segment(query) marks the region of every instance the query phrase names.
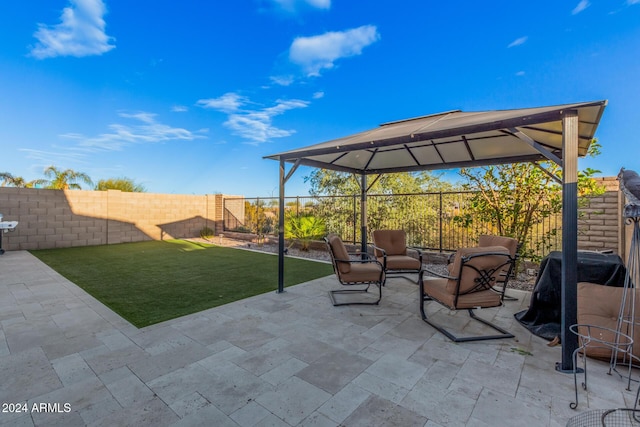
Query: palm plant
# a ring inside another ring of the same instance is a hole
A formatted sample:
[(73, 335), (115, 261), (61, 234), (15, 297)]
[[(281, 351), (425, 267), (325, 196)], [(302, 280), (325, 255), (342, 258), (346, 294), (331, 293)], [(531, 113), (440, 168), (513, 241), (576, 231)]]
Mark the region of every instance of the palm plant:
[(310, 241), (319, 239), (326, 234), (326, 228), (322, 219), (312, 215), (307, 214), (299, 216), (290, 215), (285, 222), (285, 238), (293, 239), (299, 242), (303, 251), (309, 251)]
[(46, 183), (46, 180), (41, 179), (29, 181), (25, 181), (24, 177), (15, 176), (8, 172), (0, 172), (0, 179), (2, 179), (2, 183), (1, 186), (8, 186), (20, 188), (33, 188), (40, 184)]
[(81, 181), (90, 186), (93, 185), (92, 181), (87, 174), (69, 169), (63, 171), (52, 165), (48, 167), (44, 170), (44, 174), (48, 179), (46, 188), (51, 189), (81, 189), (80, 184), (76, 181)]

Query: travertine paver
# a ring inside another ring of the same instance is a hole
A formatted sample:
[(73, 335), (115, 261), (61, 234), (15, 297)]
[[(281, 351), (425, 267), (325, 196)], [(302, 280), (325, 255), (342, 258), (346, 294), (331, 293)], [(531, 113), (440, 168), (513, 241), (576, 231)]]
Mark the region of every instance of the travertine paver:
[[(589, 391), (579, 390), (579, 411), (568, 408), (574, 398), (573, 377), (553, 369), (561, 354), (561, 347), (548, 347), (546, 341), (532, 335), (515, 321), (512, 314), (528, 307), (528, 293), (509, 291), (520, 299), (481, 313), (515, 333), (514, 339), (454, 344), (419, 319), (416, 285), (401, 278), (387, 281), (380, 306), (332, 307), (326, 291), (339, 286), (333, 276), (288, 288), (284, 294), (268, 293), (139, 330), (25, 251), (10, 252), (0, 256), (0, 403), (7, 404), (0, 414), (0, 425), (21, 426), (249, 426), (460, 426), (511, 426), (516, 419), (528, 425), (561, 426), (580, 411), (633, 405), (634, 393), (618, 375), (607, 375), (608, 364), (589, 360)], [(465, 328), (464, 333), (483, 330), (464, 313), (452, 313), (431, 302), (426, 310), (451, 328)], [(27, 404), (26, 412), (9, 411), (9, 402)]]

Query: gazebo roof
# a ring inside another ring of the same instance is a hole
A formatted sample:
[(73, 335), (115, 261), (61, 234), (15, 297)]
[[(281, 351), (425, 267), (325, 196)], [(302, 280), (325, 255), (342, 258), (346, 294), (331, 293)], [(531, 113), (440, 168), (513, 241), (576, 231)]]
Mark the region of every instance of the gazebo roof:
[(333, 140), (268, 156), (266, 158), (315, 167), (364, 174), (369, 174), (436, 169), (445, 169), (530, 161), (550, 160), (560, 163), (563, 156), (563, 117), (565, 112), (573, 110), (578, 113), (578, 156), (585, 156), (607, 102), (606, 100), (543, 107), (477, 112), (450, 111), (421, 117), (385, 123), (376, 128)]

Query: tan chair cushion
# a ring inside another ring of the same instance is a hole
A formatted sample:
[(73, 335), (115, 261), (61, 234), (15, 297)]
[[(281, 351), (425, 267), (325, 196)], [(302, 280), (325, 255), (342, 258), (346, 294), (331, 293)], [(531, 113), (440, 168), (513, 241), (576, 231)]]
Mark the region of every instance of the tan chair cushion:
[[(407, 255), (406, 238), (406, 233), (402, 230), (375, 230), (372, 234), (374, 245), (379, 247), (385, 250), (387, 256), (398, 255)], [(382, 253), (376, 249), (375, 253), (376, 257), (382, 257)]]
[(350, 271), (347, 273), (342, 273), (339, 278), (344, 282), (351, 282), (355, 283), (366, 282), (379, 282), (382, 277), (382, 265), (372, 262), (363, 263), (355, 262), (350, 265)]
[[(410, 256), (406, 255), (392, 255), (387, 257), (387, 261), (386, 266), (388, 270), (421, 270), (421, 264), (419, 260)], [(380, 258), (379, 260), (381, 263), (382, 261)]]
[[(486, 247), (460, 248), (456, 253), (452, 264), (451, 271), (452, 277), (461, 274), (459, 294), (463, 294), (474, 288), (476, 285), (475, 279), (480, 275), (472, 268), (466, 267), (461, 271), (462, 258), (469, 255), (484, 253), (501, 253), (509, 256), (507, 248), (500, 246), (490, 246)], [(480, 256), (472, 259), (466, 264), (475, 267), (482, 271), (491, 268), (496, 268), (508, 260), (506, 257), (498, 255), (490, 255), (486, 256)], [(457, 280), (447, 279), (446, 291), (451, 294), (456, 293), (457, 284)], [(492, 276), (493, 280), (488, 285), (493, 286), (499, 274), (497, 273)]]
[[(513, 238), (493, 235), (480, 235), (479, 238), (478, 245), (482, 247), (495, 246), (502, 246), (508, 249), (511, 257), (515, 257), (518, 247), (519, 241)], [(510, 267), (511, 266), (507, 265), (501, 270), (504, 276), (508, 273)], [(504, 282), (505, 277), (497, 281)]]
[[(499, 236), (495, 235), (480, 235), (478, 241), (478, 247), (484, 247), (499, 246), (507, 248), (511, 257), (514, 257), (516, 254), (519, 242), (515, 239), (508, 237)], [(451, 276), (453, 264), (450, 263), (446, 266)], [(507, 271), (509, 267), (506, 265), (503, 271)]]
[[(336, 234), (332, 234), (326, 237), (336, 260), (349, 260), (349, 255), (346, 248), (343, 243), (340, 237)], [(341, 274), (345, 274), (350, 272), (351, 268), (351, 264), (347, 262), (336, 262), (338, 268)]]
[(493, 235), (480, 235), (478, 242), (478, 246), (482, 247), (497, 246), (501, 246), (507, 248), (511, 256), (515, 257), (519, 241), (513, 238)]
[[(585, 282), (579, 282), (577, 292), (577, 319), (579, 324), (586, 324), (603, 327), (616, 330), (622, 296), (624, 288), (607, 286)], [(591, 357), (609, 360), (611, 356), (611, 349), (607, 348), (586, 347), (586, 354)], [(634, 327), (634, 337), (633, 354), (640, 357), (640, 326)], [(605, 331), (598, 338), (611, 342), (615, 342), (615, 334)], [(640, 292), (636, 296), (636, 323), (640, 322)], [(628, 305), (631, 301), (632, 290), (628, 290)], [(580, 331), (582, 334), (586, 331)]]
[(500, 294), (490, 290), (475, 292), (459, 296), (457, 303), (455, 305), (455, 295), (447, 290), (449, 279), (438, 279), (426, 278), (423, 282), (423, 292), (452, 309), (464, 309), (480, 307), (495, 307), (501, 305)]

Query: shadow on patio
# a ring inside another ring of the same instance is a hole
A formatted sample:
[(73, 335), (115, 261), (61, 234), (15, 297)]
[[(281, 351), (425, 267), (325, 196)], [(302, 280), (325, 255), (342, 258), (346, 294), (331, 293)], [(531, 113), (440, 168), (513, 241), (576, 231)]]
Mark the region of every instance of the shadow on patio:
[[(632, 406), (634, 392), (625, 391), (626, 380), (608, 374), (608, 364), (589, 360), (589, 392), (581, 390), (578, 410), (568, 408), (574, 397), (573, 375), (555, 372), (554, 366), (561, 358), (561, 347), (551, 347), (516, 322), (512, 314), (529, 306), (529, 293), (511, 290), (520, 300), (506, 302), (504, 307), (480, 312), (515, 334), (515, 339), (454, 344), (419, 319), (417, 286), (401, 278), (388, 280), (380, 306), (332, 307), (326, 292), (338, 286), (334, 275), (288, 288), (284, 294), (269, 293), (141, 329), (135, 328), (27, 252), (15, 250), (0, 257), (0, 318), (1, 324), (0, 347), (1, 403), (27, 403), (27, 413), (0, 413), (0, 425), (99, 425), (334, 426), (408, 426), (511, 425), (562, 426), (573, 416), (585, 410)], [(428, 310), (450, 325), (477, 327), (464, 312), (453, 315), (436, 304), (428, 304)], [(48, 406), (56, 412), (33, 412), (33, 403), (59, 404)]]

